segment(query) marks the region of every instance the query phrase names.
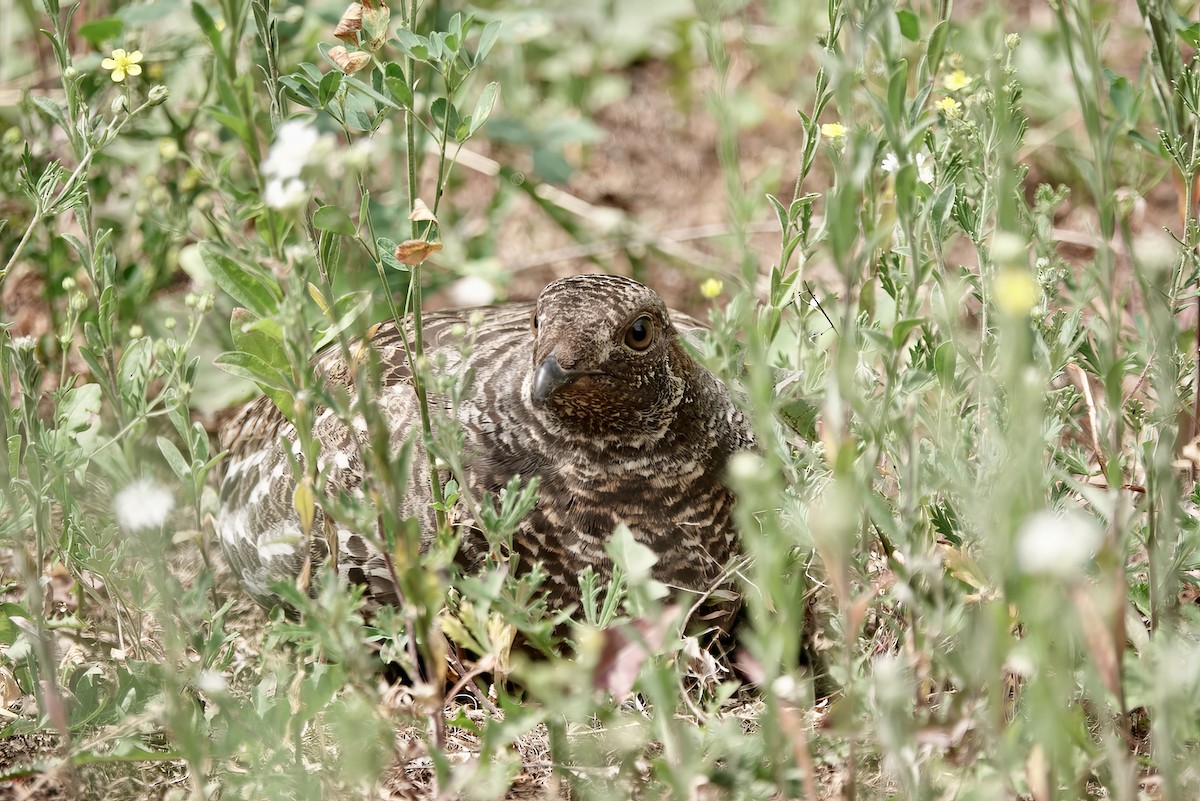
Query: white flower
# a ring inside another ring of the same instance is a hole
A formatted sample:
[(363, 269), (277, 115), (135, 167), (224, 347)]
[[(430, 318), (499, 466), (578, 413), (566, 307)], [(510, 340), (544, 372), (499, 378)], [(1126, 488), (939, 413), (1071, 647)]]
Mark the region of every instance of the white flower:
[(453, 283), (448, 290), (452, 302), (456, 305), (465, 307), (490, 305), (495, 299), (496, 295), (496, 289), (491, 282), (481, 276), (466, 276)]
[(922, 153), (918, 153), (915, 158), (918, 179), (925, 184), (932, 184), (934, 179), (933, 161)]
[(740, 451), (732, 456), (727, 465), (727, 470), (730, 477), (737, 481), (750, 482), (760, 478), (763, 474), (763, 461), (761, 457), (754, 453), (747, 451)]
[(298, 178), (293, 177), (284, 179), (276, 178), (269, 180), (265, 188), (264, 201), (268, 207), (281, 211), (298, 209), (307, 203), (309, 198), (309, 190), (306, 184)]
[(207, 694), (212, 695), (224, 693), (228, 688), (228, 684), (226, 679), (221, 673), (210, 670), (203, 670), (198, 677), (196, 684), (196, 688)]
[(262, 162), (261, 171), (266, 176), (280, 179), (297, 178), (305, 166), (309, 165), (320, 138), (318, 131), (311, 124), (298, 120), (289, 120), (280, 125), (275, 134), (275, 139), (268, 153), (267, 159)]
[(1100, 527), (1093, 518), (1079, 511), (1058, 512), (1042, 511), (1029, 517), (1017, 533), (1016, 554), (1018, 566), (1027, 573), (1071, 578), (1080, 574), (1093, 557), (1101, 544), (1103, 537)]
[(114, 500), (114, 511), (119, 525), (128, 532), (133, 532), (148, 529), (161, 528), (174, 506), (174, 499), (167, 488), (155, 482), (145, 479), (138, 479), (129, 484), (117, 494)]
[[(933, 161), (925, 153), (919, 153), (914, 157), (918, 180), (926, 184), (932, 184), (934, 179)], [(890, 174), (895, 173), (901, 166), (899, 159), (894, 153), (888, 152), (879, 167), (882, 171)]]

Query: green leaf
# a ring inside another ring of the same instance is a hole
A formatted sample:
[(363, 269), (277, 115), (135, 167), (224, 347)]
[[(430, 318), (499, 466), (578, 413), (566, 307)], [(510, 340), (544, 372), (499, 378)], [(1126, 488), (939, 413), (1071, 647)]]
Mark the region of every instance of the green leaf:
[(314, 85), (300, 75), (280, 76), (280, 82), (285, 88), (286, 92), (292, 99), (308, 108), (317, 108), (321, 106), (314, 89)]
[(1181, 27), (1177, 29), (1178, 34), (1193, 48), (1200, 49), (1200, 23), (1195, 23), (1186, 27)]
[(904, 101), (907, 94), (908, 76), (908, 63), (907, 59), (901, 59), (890, 77), (888, 89), (888, 107), (892, 120), (897, 123), (904, 118)]
[(919, 29), (920, 29), (918, 17), (911, 11), (902, 9), (897, 11), (896, 14), (901, 34), (907, 39), (914, 42), (919, 40), (920, 36)]
[(320, 106), (324, 107), (329, 105), (336, 95), (341, 85), (343, 77), (343, 73), (336, 69), (332, 69), (323, 77), (318, 88), (318, 99)]
[(275, 321), (258, 319), (251, 311), (236, 308), (231, 317), (230, 328), (234, 346), (239, 350), (256, 357), (283, 375), (289, 373), (290, 367), (282, 339), (282, 330)]
[(924, 321), (924, 318), (907, 318), (899, 321), (894, 325), (892, 335), (892, 341), (894, 345), (898, 347), (904, 344), (912, 330), (921, 326)]
[(380, 260), (385, 266), (400, 272), (408, 272), (410, 268), (396, 259), (395, 254), (397, 243), (390, 239), (383, 237), (379, 237), (376, 241)]
[[(367, 98), (388, 108), (397, 109), (405, 107), (398, 103), (390, 97), (374, 89), (371, 85), (352, 77), (347, 77), (344, 82), (349, 91), (361, 96)], [(411, 107), (411, 91), (408, 96), (409, 98), (409, 103), (408, 107)]]
[(938, 72), (945, 48), (949, 31), (948, 21), (944, 20), (936, 25), (931, 33), (926, 50), (926, 67), (928, 75), (933, 75)]
[(658, 558), (652, 549), (636, 540), (628, 526), (620, 523), (606, 545), (606, 551), (615, 565), (623, 569), (627, 575), (630, 584), (637, 584), (649, 578), (651, 569), (657, 563)]
[(29, 613), (22, 607), (14, 603), (0, 603), (0, 645), (10, 646), (15, 643), (20, 633), (20, 629), (12, 622), (12, 618), (30, 618)]
[(159, 435), (156, 439), (159, 449), (167, 463), (180, 481), (185, 481), (191, 472), (191, 468), (175, 444), (171, 440)]
[(152, 367), (152, 343), (149, 337), (141, 337), (130, 342), (125, 348), (118, 365), (117, 383), (123, 399), (132, 407), (140, 409), (144, 406), (146, 389)]
[(326, 205), (318, 208), (313, 217), (313, 224), (317, 229), (347, 236), (354, 236), (356, 232), (355, 225), (346, 211), (337, 206), (331, 205)]
[(478, 65), (487, 57), (498, 38), (502, 23), (498, 20), (494, 20), (486, 25), (480, 37), (474, 57), (473, 65)]
[(413, 59), (424, 62), (428, 61), (430, 52), (430, 41), (424, 37), (420, 36), (405, 28), (399, 28), (396, 33), (398, 46), (403, 53)]
[(31, 97), (32, 102), (50, 118), (61, 129), (65, 131), (69, 129), (62, 110), (60, 106), (49, 98), (41, 95), (35, 95)]
[(945, 236), (945, 230), (955, 203), (956, 193), (956, 187), (954, 183), (949, 183), (940, 190), (930, 206), (930, 226), (939, 241), (944, 240)]
[(447, 131), (450, 136), (454, 136), (462, 122), (457, 109), (447, 98), (438, 98), (431, 104), (430, 112), (438, 131)]
[(953, 342), (945, 342), (938, 346), (934, 353), (934, 368), (936, 376), (944, 388), (948, 389), (952, 388), (954, 382), (957, 358), (957, 353)]
[(101, 387), (97, 384), (85, 384), (68, 391), (57, 409), (58, 430), (73, 434), (85, 430), (94, 423), (93, 416), (98, 415), (101, 409)]
[(92, 44), (97, 47), (107, 41), (118, 38), (124, 30), (124, 21), (116, 17), (105, 17), (81, 25), (78, 30), (78, 34)]
[(200, 251), (202, 259), (217, 285), (241, 304), (261, 317), (271, 316), (277, 310), (282, 294), (275, 279), (262, 271), (237, 263), (208, 244), (201, 244)]
[(399, 105), (406, 109), (411, 109), (413, 105), (413, 93), (400, 65), (395, 63), (388, 63), (385, 67), (383, 81), (383, 85)]
[(68, 391), (59, 405), (56, 416), (58, 423), (54, 440), (55, 449), (60, 455), (75, 450), (76, 446), (70, 444), (72, 440), (87, 453), (92, 452), (98, 443), (100, 422), (99, 417), (102, 406), (102, 390), (98, 384), (86, 384)]
[(492, 112), (499, 93), (499, 83), (491, 82), (483, 90), (478, 100), (474, 111), (470, 118), (468, 136), (473, 135), (487, 120)]
[(258, 357), (241, 351), (230, 351), (218, 355), (214, 361), (215, 365), (226, 372), (255, 382), (265, 389), (272, 389), (290, 393), (289, 383), (282, 373)]

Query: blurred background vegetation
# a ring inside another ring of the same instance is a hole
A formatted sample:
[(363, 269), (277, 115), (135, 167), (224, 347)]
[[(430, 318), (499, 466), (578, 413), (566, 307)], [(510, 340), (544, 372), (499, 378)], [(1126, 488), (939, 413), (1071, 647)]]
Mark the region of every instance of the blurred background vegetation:
[[(0, 0), (0, 288), (4, 458), (0, 460), (0, 792), (19, 798), (722, 797), (1195, 798), (1200, 791), (1200, 574), (1196, 505), (1196, 176), (1200, 168), (1200, 26), (1188, 2), (585, 0), (535, 3), (364, 3), (361, 30), (336, 38), (345, 2)], [(285, 408), (315, 384), (307, 361), (319, 346), (402, 311), (533, 298), (554, 277), (597, 270), (632, 276), (712, 325), (703, 358), (741, 392), (765, 447), (730, 476), (739, 494), (747, 614), (732, 672), (677, 635), (617, 677), (603, 646), (628, 640), (660, 610), (632, 603), (645, 576), (629, 571), (623, 612), (608, 634), (582, 627), (537, 660), (507, 651), (515, 629), (532, 640), (551, 637), (514, 582), (499, 591), (421, 564), (411, 569), (434, 578), (415, 634), (398, 615), (364, 628), (351, 598), (329, 586), (293, 621), (247, 603), (209, 540), (220, 456), (213, 433), (230, 407), (265, 390)], [(446, 631), (473, 677), (449, 697), (438, 683), (387, 686), (368, 640), (386, 656), (412, 635), (424, 654), (443, 646)], [(442, 246), (420, 267), (395, 261), (394, 243), (433, 238)], [(636, 693), (614, 699), (606, 689), (636, 681)], [(438, 224), (411, 213), (418, 197)]]

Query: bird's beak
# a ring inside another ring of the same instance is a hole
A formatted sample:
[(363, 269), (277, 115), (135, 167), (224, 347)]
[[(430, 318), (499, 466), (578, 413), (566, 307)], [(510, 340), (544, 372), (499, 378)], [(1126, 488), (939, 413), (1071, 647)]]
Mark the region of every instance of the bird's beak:
[(532, 399), (538, 403), (543, 403), (563, 387), (572, 383), (583, 373), (579, 371), (567, 371), (560, 366), (555, 355), (551, 354), (546, 357), (537, 368), (534, 374), (532, 388)]

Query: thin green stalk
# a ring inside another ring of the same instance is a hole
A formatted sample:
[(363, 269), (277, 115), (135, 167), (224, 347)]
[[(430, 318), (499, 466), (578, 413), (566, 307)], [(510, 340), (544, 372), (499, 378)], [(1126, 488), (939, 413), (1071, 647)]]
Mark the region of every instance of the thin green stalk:
[[(430, 486), (435, 509), (435, 521), (439, 533), (448, 533), (448, 519), (444, 510), (445, 498), (438, 471), (437, 460), (432, 448), (433, 438), (424, 371), (424, 352), (422, 306), (422, 283), (421, 264), (411, 266), (410, 279), (404, 311), (412, 316), (413, 340), (412, 350), (408, 354), (414, 389), (419, 407), (424, 451), (428, 462)], [(405, 112), (406, 153), (410, 211), (414, 210), (417, 198), (416, 129), (415, 111), (410, 109)], [(414, 59), (405, 57), (405, 74), (411, 89), (416, 90)], [(409, 30), (415, 30), (417, 6), (416, 0), (408, 4), (406, 24)], [(396, 317), (397, 324), (404, 330), (404, 319)], [(407, 351), (407, 337), (402, 337)]]

